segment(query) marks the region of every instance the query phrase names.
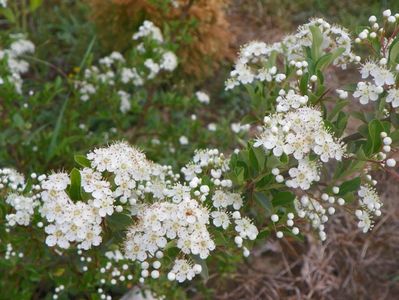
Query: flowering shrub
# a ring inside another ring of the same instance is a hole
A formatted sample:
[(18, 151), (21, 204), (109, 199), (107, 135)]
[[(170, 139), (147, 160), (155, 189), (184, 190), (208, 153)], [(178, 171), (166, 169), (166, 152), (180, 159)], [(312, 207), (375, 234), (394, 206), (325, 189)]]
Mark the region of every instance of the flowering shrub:
[[(53, 298), (89, 295), (93, 298), (110, 299), (119, 287), (138, 285), (143, 289), (150, 289), (159, 296), (183, 297), (183, 292), (169, 287), (194, 279), (199, 274), (206, 280), (215, 263), (217, 268), (237, 259), (238, 255), (249, 256), (252, 247), (273, 235), (278, 238), (289, 236), (302, 239), (301, 231), (311, 226), (321, 241), (327, 240), (326, 228), (328, 220), (343, 206), (356, 217), (359, 229), (365, 233), (371, 230), (375, 221), (382, 213), (383, 204), (379, 198), (372, 172), (380, 169), (396, 175), (394, 151), (399, 139), (397, 108), (399, 104), (397, 86), (399, 67), (399, 15), (386, 10), (380, 26), (376, 17), (370, 17), (370, 26), (362, 30), (354, 42), (373, 52), (363, 58), (356, 55), (351, 34), (345, 29), (321, 19), (312, 19), (295, 33), (272, 45), (257, 41), (244, 45), (226, 83), (226, 91), (245, 86), (251, 101), (250, 112), (239, 122), (230, 125), (234, 134), (229, 150), (235, 148), (237, 139), (242, 146), (225, 154), (209, 147), (195, 150), (192, 159), (177, 171), (182, 162), (177, 156), (169, 155), (172, 165), (153, 163), (142, 151), (126, 142), (115, 142), (74, 157), (77, 167), (69, 171), (31, 173), (26, 178), (10, 165), (0, 170), (2, 210), (5, 224), (0, 230), (1, 245), (5, 250), (4, 265), (13, 266), (23, 259), (41, 259), (42, 264), (61, 266), (48, 276), (54, 283)], [(147, 20), (132, 37), (139, 44), (126, 56), (116, 52), (99, 60), (98, 65), (88, 66), (72, 79), (78, 107), (83, 108), (105, 97), (111, 101), (102, 117), (112, 123), (115, 110), (122, 112), (120, 129), (126, 130), (134, 124), (129, 113), (135, 106), (140, 107), (142, 97), (153, 100), (153, 93), (163, 85), (162, 72), (166, 76), (176, 68), (178, 60), (159, 29)], [(8, 79), (16, 71), (11, 59), (19, 59), (17, 54), (33, 50), (33, 46), (24, 40), (4, 51), (4, 75), (17, 93), (21, 93), (18, 83)], [(329, 71), (353, 67), (360, 69), (361, 82), (347, 82), (343, 87), (332, 87), (326, 79)], [(350, 100), (373, 105), (372, 109), (351, 113), (347, 109)], [(33, 258), (22, 250), (28, 240), (39, 247)], [(210, 102), (209, 95), (197, 90), (195, 101), (205, 105)], [(348, 120), (353, 117), (363, 122), (356, 131), (348, 129)], [(191, 138), (180, 134), (178, 141), (181, 147), (189, 146)], [(149, 107), (145, 104), (136, 113), (135, 118), (145, 118)], [(212, 132), (217, 126), (211, 122), (207, 128)], [(166, 92), (158, 95), (159, 99), (168, 97)], [(73, 121), (87, 116), (83, 113)], [(243, 131), (249, 135), (238, 136)]]

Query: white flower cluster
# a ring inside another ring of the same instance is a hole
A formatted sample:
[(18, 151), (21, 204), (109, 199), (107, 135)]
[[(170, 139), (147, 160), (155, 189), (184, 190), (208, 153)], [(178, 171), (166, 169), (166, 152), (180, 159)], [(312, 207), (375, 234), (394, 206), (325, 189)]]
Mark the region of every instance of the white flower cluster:
[(21, 75), (27, 72), (29, 68), (28, 62), (22, 59), (21, 60), (21, 56), (31, 53), (35, 52), (35, 46), (31, 41), (27, 40), (21, 35), (11, 35), (11, 39), (15, 40), (10, 44), (9, 48), (4, 49), (0, 49), (0, 61), (6, 60), (7, 62), (8, 69), (4, 69), (0, 70), (0, 86), (6, 82), (9, 82), (14, 85), (15, 89), (18, 93), (22, 93), (22, 87), (23, 81)]
[[(251, 42), (243, 47), (241, 50), (240, 55), (234, 67), (234, 70), (230, 72), (230, 78), (225, 82), (226, 90), (232, 89), (236, 86), (243, 84), (248, 84), (253, 82), (256, 80), (269, 82), (273, 81), (280, 82), (284, 81), (286, 79), (286, 75), (282, 73), (278, 73), (277, 66), (268, 67), (264, 66), (268, 58), (268, 56), (264, 53), (258, 51), (259, 46), (265, 43)], [(270, 49), (266, 48), (264, 52), (268, 53), (275, 49)]]
[(377, 101), (384, 91), (387, 91), (386, 102), (391, 104), (393, 108), (397, 108), (399, 105), (399, 101), (398, 97), (399, 93), (399, 90), (395, 88), (395, 78), (397, 74), (392, 71), (388, 68), (386, 59), (381, 59), (379, 63), (369, 61), (362, 65), (360, 72), (363, 79), (367, 79), (371, 76), (373, 81), (369, 82), (362, 81), (358, 82), (356, 90), (353, 94), (354, 98), (359, 98), (359, 102), (364, 105), (372, 101), (374, 102)]
[(361, 186), (358, 192), (359, 200), (360, 206), (361, 204), (361, 209), (356, 210), (355, 214), (359, 220), (358, 227), (361, 228), (364, 233), (368, 232), (373, 226), (372, 216), (381, 216), (381, 212), (380, 208), (382, 207), (382, 203), (375, 189), (369, 185)]
[(273, 155), (279, 157), (284, 154), (293, 156), (298, 162), (298, 167), (294, 167), (289, 170), (291, 179), (287, 180), (286, 184), (291, 187), (305, 190), (309, 189), (312, 182), (319, 180), (318, 163), (310, 158), (309, 154), (316, 154), (322, 162), (327, 162), (331, 159), (341, 160), (345, 152), (345, 148), (338, 139), (334, 138), (326, 129), (322, 117), (321, 112), (313, 108), (307, 107), (303, 107), (286, 113), (277, 113), (270, 116), (266, 116), (264, 120), (265, 125), (260, 135), (256, 138), (254, 146), (257, 147), (261, 146), (267, 151), (272, 151)]
[(321, 19), (311, 19), (309, 23), (299, 27), (297, 33), (287, 36), (280, 42), (269, 45), (263, 42), (255, 41), (249, 43), (243, 46), (240, 51), (238, 60), (236, 62), (234, 69), (230, 74), (230, 78), (226, 82), (226, 89), (231, 89), (240, 84), (246, 84), (254, 82), (256, 80), (270, 82), (274, 80), (280, 82), (286, 79), (286, 74), (278, 73), (277, 66), (267, 67), (269, 60), (273, 53), (283, 55), (285, 59), (297, 68), (296, 74), (300, 76), (307, 71), (307, 67), (306, 56), (303, 49), (312, 45), (313, 38), (310, 30), (311, 26), (317, 26), (320, 30), (322, 37), (321, 51), (325, 53), (334, 51), (340, 48), (344, 50), (332, 63), (345, 69), (348, 62), (357, 62), (361, 59), (352, 53), (351, 39), (350, 35), (346, 29), (336, 25), (332, 25)]
[(5, 7), (7, 7), (7, 0), (0, 0), (0, 6)]
[(6, 249), (4, 257), (6, 261), (14, 257), (22, 258), (24, 257), (24, 253), (23, 252), (19, 252), (19, 253), (14, 250), (11, 243), (9, 243), (6, 245)]
[(138, 32), (134, 34), (132, 38), (135, 40), (138, 40), (147, 37), (151, 38), (151, 39), (159, 42), (160, 43), (164, 42), (163, 41), (163, 36), (161, 30), (152, 23), (151, 21), (145, 20), (141, 26), (139, 28)]
[[(163, 274), (171, 280), (183, 281), (190, 280), (201, 271), (201, 265), (192, 263), (190, 258), (193, 255), (204, 261), (216, 247), (210, 231), (213, 226), (223, 228), (228, 235), (232, 232), (237, 247), (242, 248), (244, 255), (249, 255), (249, 251), (244, 245), (244, 240), (254, 240), (258, 234), (258, 230), (247, 217), (242, 217), (239, 211), (244, 203), (240, 195), (231, 191), (232, 181), (223, 176), (229, 169), (229, 161), (216, 149), (196, 151), (192, 161), (183, 168), (184, 180), (179, 181), (180, 176), (173, 173), (170, 166), (162, 166), (148, 161), (142, 152), (124, 142), (119, 142), (103, 148), (96, 149), (86, 155), (85, 168), (73, 170), (70, 175), (64, 172), (54, 173), (48, 176), (32, 174), (31, 178), (38, 178), (39, 184), (33, 186), (32, 196), (9, 195), (6, 201), (17, 213), (6, 216), (10, 225), (28, 225), (36, 207), (45, 222), (38, 222), (38, 228), (43, 227), (47, 235), (46, 244), (51, 247), (56, 246), (65, 250), (75, 244), (80, 252), (101, 244), (104, 219), (116, 212), (132, 218), (132, 224), (129, 228), (123, 246), (124, 251), (119, 256), (119, 260), (128, 260), (140, 262), (141, 268), (141, 281), (150, 276), (155, 279), (161, 275), (162, 258), (169, 245), (178, 248), (180, 253), (170, 270)], [(9, 177), (4, 182), (9, 183), (18, 190), (24, 186), (24, 179), (14, 171), (6, 169), (1, 172)], [(89, 268), (84, 265), (83, 272)], [(205, 176), (207, 184), (202, 181)]]
[(334, 65), (339, 66), (344, 69), (346, 68), (348, 63), (357, 62), (361, 59), (352, 52), (352, 39), (347, 29), (337, 25), (332, 25), (320, 18), (313, 18), (306, 24), (299, 27), (296, 34), (284, 38), (281, 44), (289, 61), (294, 60), (304, 60), (306, 56), (304, 54), (304, 47), (311, 47), (313, 38), (310, 28), (315, 25), (320, 31), (322, 35), (322, 39), (321, 50), (325, 53), (334, 51), (340, 48), (344, 49), (343, 53), (336, 58), (333, 63)]
[[(337, 186), (332, 187), (333, 196), (326, 193), (321, 194), (320, 200), (322, 201), (317, 200), (314, 196), (304, 195), (300, 197), (299, 201), (297, 197), (294, 201), (294, 204), (297, 215), (301, 218), (305, 218), (309, 220), (313, 228), (317, 230), (320, 238), (322, 241), (326, 240), (325, 225), (324, 225), (328, 220), (330, 216), (335, 214), (336, 210), (335, 205), (337, 204), (341, 206), (345, 205), (345, 201), (342, 197), (336, 197), (340, 190)], [(293, 234), (297, 233), (297, 229), (293, 228)]]
[(356, 90), (353, 94), (353, 97), (358, 98), (360, 103), (364, 105), (371, 101), (376, 102), (380, 96), (384, 91), (384, 87), (388, 87), (388, 94), (386, 98), (386, 102), (391, 103), (394, 108), (399, 107), (399, 101), (396, 97), (396, 94), (399, 94), (399, 90), (395, 89), (394, 85), (395, 83), (395, 76), (387, 67), (386, 63), (386, 59), (382, 59), (379, 63), (369, 61), (362, 65), (360, 72), (362, 76), (362, 79), (366, 79), (372, 76), (372, 82), (360, 81), (357, 85)]
[(157, 251), (164, 249), (169, 240), (176, 240), (176, 246), (185, 254), (190, 254), (199, 255), (202, 259), (206, 259), (211, 251), (215, 250), (215, 245), (211, 238), (206, 225), (209, 224), (209, 214), (206, 208), (202, 206), (195, 200), (183, 200), (179, 203), (162, 202), (142, 207), (137, 214), (138, 222), (129, 229), (124, 246), (126, 257), (133, 260), (145, 261), (149, 257), (154, 257)]
[(201, 265), (197, 264), (193, 264), (189, 261), (185, 259), (177, 259), (174, 264), (172, 270), (168, 274), (168, 279), (172, 281), (175, 280), (179, 282), (183, 282), (186, 280), (192, 280), (195, 276), (197, 274), (201, 273), (202, 269)]
[(45, 232), (47, 233), (46, 244), (51, 247), (56, 245), (61, 248), (66, 249), (70, 247), (71, 242), (77, 242), (79, 248), (87, 250), (93, 246), (98, 246), (101, 242), (101, 225), (102, 219), (107, 213), (112, 214), (113, 210), (112, 202), (112, 198), (99, 196), (104, 192), (109, 194), (110, 190), (103, 187), (95, 191), (98, 197), (88, 201), (87, 203), (82, 201), (73, 202), (65, 190), (70, 184), (70, 179), (67, 173), (54, 173), (42, 182), (43, 191), (40, 196), (44, 204), (39, 208), (42, 217), (46, 219), (49, 224), (45, 227)]
[(231, 126), (231, 129), (234, 133), (247, 132), (250, 130), (250, 124), (246, 124), (242, 125), (241, 123), (231, 123), (230, 128)]
[(292, 109), (298, 109), (298, 108), (307, 104), (308, 100), (308, 96), (304, 96), (296, 94), (296, 93), (293, 89), (289, 90), (286, 94), (286, 91), (282, 89), (281, 91), (280, 89), (279, 95), (276, 99), (277, 104), (276, 109), (277, 112), (286, 112)]
[(399, 90), (396, 85), (399, 69), (399, 65), (393, 65), (389, 63), (390, 59), (390, 51), (394, 38), (384, 36), (390, 30), (386, 27), (399, 24), (399, 13), (392, 15), (392, 12), (388, 9), (383, 12), (383, 21), (381, 26), (378, 24), (376, 16), (370, 16), (369, 21), (370, 25), (360, 32), (355, 42), (365, 44), (373, 48), (373, 43), (377, 41), (381, 43), (380, 48), (380, 57), (379, 61), (370, 60), (365, 62), (360, 69), (360, 73), (363, 80), (368, 79), (370, 81), (361, 81), (357, 84), (357, 88), (353, 95), (355, 98), (359, 98), (359, 102), (364, 105), (371, 101), (375, 102), (381, 97), (385, 97), (385, 101), (391, 104), (394, 109), (399, 108)]
[[(202, 259), (206, 259), (215, 248), (215, 244), (209, 232), (210, 218), (214, 226), (227, 229), (231, 223), (230, 219), (233, 218), (236, 225), (235, 230), (238, 234), (235, 240), (238, 247), (242, 247), (244, 239), (254, 240), (259, 232), (248, 218), (241, 218), (239, 211), (243, 203), (240, 195), (227, 190), (232, 186), (232, 181), (223, 178), (224, 172), (228, 171), (228, 162), (217, 149), (196, 151), (193, 161), (181, 169), (188, 185), (172, 180), (148, 184), (146, 192), (151, 193), (155, 201), (151, 204), (139, 204), (135, 212), (136, 223), (130, 227), (124, 245), (125, 258), (141, 261), (142, 270), (141, 274), (142, 278), (151, 277), (157, 279), (160, 275), (161, 259), (167, 245), (173, 245), (178, 248), (182, 255), (195, 255)], [(173, 267), (167, 275), (168, 279), (180, 282), (191, 279), (197, 274), (201, 272), (201, 266), (193, 263), (188, 259), (179, 257), (175, 262)], [(209, 174), (213, 185), (218, 188), (212, 193), (209, 185), (202, 184), (201, 175)], [(150, 262), (154, 270), (149, 270)], [(244, 253), (249, 252), (244, 246)], [(210, 200), (211, 206), (206, 205)], [(179, 176), (173, 176), (176, 180)]]
[(0, 190), (6, 187), (13, 189), (11, 190), (22, 192), (25, 187), (25, 177), (21, 174), (19, 173), (15, 170), (11, 168), (3, 168), (1, 169), (0, 170)]
[[(114, 52), (107, 56), (100, 59), (98, 66), (94, 65), (84, 71), (84, 76), (82, 80), (76, 82), (75, 86), (79, 93), (81, 101), (87, 101), (92, 98), (97, 92), (103, 88), (108, 89), (110, 85), (118, 87), (118, 95), (120, 99), (120, 112), (125, 113), (131, 109), (130, 101), (131, 97), (128, 91), (130, 86), (138, 87), (143, 85), (147, 80), (154, 79), (158, 73), (162, 71), (171, 72), (176, 68), (178, 63), (176, 55), (165, 48), (161, 31), (151, 21), (145, 21), (137, 33), (132, 36), (134, 40), (146, 38), (156, 42), (156, 46), (152, 42), (148, 47), (148, 51), (146, 51), (147, 40), (145, 40), (136, 47), (137, 53), (135, 53), (135, 61), (126, 60), (120, 52)], [(148, 58), (149, 54), (153, 55)]]
[[(48, 235), (46, 242), (49, 246), (57, 245), (61, 248), (69, 248), (72, 242), (76, 242), (81, 249), (88, 250), (93, 246), (97, 246), (102, 242), (101, 234), (102, 230), (101, 225), (104, 217), (112, 215), (115, 211), (119, 212), (123, 211), (123, 207), (115, 202), (135, 204), (138, 197), (148, 192), (148, 188), (140, 183), (150, 179), (154, 174), (160, 178), (166, 178), (164, 173), (169, 169), (149, 162), (143, 153), (125, 143), (117, 143), (105, 148), (96, 149), (87, 156), (91, 163), (91, 168), (87, 167), (80, 170), (81, 184), (82, 189), (88, 201), (73, 201), (67, 193), (68, 187), (72, 184), (68, 174), (62, 172), (53, 174), (43, 181), (41, 185), (42, 189), (41, 196), (43, 203), (39, 210), (41, 214), (49, 223), (44, 229)], [(113, 184), (103, 178), (102, 172), (113, 173)], [(159, 188), (163, 191), (163, 185)]]
[(20, 195), (15, 194), (11, 194), (6, 198), (6, 202), (15, 210), (15, 213), (11, 213), (6, 215), (7, 225), (10, 226), (15, 226), (16, 224), (26, 226), (28, 226), (34, 213), (35, 208), (40, 205), (39, 199), (39, 195), (35, 195), (31, 197), (27, 197)]

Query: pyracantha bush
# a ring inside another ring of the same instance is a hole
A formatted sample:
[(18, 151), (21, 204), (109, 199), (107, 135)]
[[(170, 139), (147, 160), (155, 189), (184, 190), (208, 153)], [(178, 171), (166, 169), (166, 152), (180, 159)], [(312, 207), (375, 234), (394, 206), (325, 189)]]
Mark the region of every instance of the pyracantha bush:
[[(68, 289), (79, 282), (62, 278), (81, 274), (86, 282), (84, 289), (99, 298), (111, 298), (110, 294), (117, 285), (148, 287), (161, 296), (171, 285), (192, 280), (199, 274), (208, 278), (207, 262), (213, 261), (217, 268), (224, 265), (221, 259), (211, 259), (238, 255), (248, 256), (255, 243), (261, 243), (272, 234), (278, 238), (290, 236), (302, 239), (301, 230), (312, 227), (322, 242), (327, 239), (326, 228), (328, 220), (343, 206), (357, 219), (359, 229), (365, 233), (372, 230), (376, 218), (381, 217), (383, 204), (377, 195), (378, 184), (371, 174), (379, 169), (396, 175), (395, 146), (399, 141), (397, 102), (399, 51), (399, 17), (386, 10), (379, 24), (375, 16), (370, 17), (370, 24), (353, 39), (371, 53), (362, 57), (356, 55), (352, 34), (340, 26), (330, 24), (322, 19), (312, 19), (309, 23), (299, 27), (297, 32), (272, 45), (256, 41), (243, 46), (226, 85), (227, 90), (244, 86), (251, 97), (251, 111), (241, 121), (231, 125), (233, 132), (248, 131), (252, 134), (240, 148), (225, 154), (216, 149), (197, 149), (190, 161), (177, 172), (173, 167), (152, 162), (143, 152), (125, 142), (117, 142), (92, 150), (86, 156), (74, 155), (78, 166), (72, 170), (41, 174), (33, 173), (27, 178), (8, 166), (0, 171), (5, 225), (0, 232), (6, 260), (14, 263), (29, 256), (10, 242), (15, 234), (32, 234), (32, 243), (42, 246), (44, 254), (63, 265), (62, 271), (54, 274), (56, 284), (54, 298), (64, 295), (73, 297)], [(138, 58), (133, 62), (116, 52), (100, 60), (98, 65), (87, 68), (77, 86), (80, 106), (97, 100), (97, 91), (103, 88), (111, 95), (125, 97), (131, 88), (135, 90), (154, 78), (159, 71), (172, 71), (176, 66), (176, 57), (164, 44), (160, 31), (151, 22), (146, 22), (132, 38), (141, 42), (134, 51)], [(360, 82), (348, 82), (342, 87), (331, 87), (325, 79), (326, 72), (350, 67), (359, 68)], [(351, 100), (375, 106), (351, 113), (346, 108)], [(349, 118), (358, 118), (362, 123), (356, 131), (347, 128)], [(206, 93), (196, 92), (197, 101), (209, 103)], [(181, 147), (190, 143), (186, 136), (179, 136)], [(146, 43), (153, 43), (150, 56), (142, 55), (148, 47)], [(126, 106), (122, 99), (117, 105), (123, 111)], [(93, 80), (97, 83), (95, 88), (90, 87)]]

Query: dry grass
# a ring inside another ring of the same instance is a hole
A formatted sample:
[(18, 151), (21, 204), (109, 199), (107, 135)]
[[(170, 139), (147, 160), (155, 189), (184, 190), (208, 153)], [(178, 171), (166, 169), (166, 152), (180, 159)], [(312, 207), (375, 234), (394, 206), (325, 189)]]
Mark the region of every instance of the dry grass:
[(328, 226), (328, 238), (325, 243), (321, 243), (310, 233), (306, 233), (306, 243), (302, 244), (287, 240), (271, 241), (261, 248), (256, 250), (249, 264), (242, 266), (239, 271), (228, 280), (227, 286), (217, 293), (217, 299), (350, 299), (396, 299), (399, 292), (399, 207), (396, 197), (399, 191), (398, 183), (387, 176), (379, 175), (379, 179), (384, 205), (383, 216), (375, 225), (373, 231), (365, 235), (357, 229), (355, 217), (342, 212), (334, 218)]

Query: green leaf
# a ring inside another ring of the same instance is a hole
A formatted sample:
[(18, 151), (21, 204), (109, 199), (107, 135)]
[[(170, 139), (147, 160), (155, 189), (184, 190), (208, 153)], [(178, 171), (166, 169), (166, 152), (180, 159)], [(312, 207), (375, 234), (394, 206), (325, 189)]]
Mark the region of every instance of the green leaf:
[(359, 189), (361, 182), (361, 181), (360, 177), (357, 177), (353, 179), (345, 182), (340, 185), (339, 187), (339, 191), (338, 195), (343, 196), (347, 194), (348, 193), (356, 191)]
[(13, 123), (15, 124), (17, 128), (22, 129), (24, 128), (25, 124), (25, 122), (22, 117), (19, 113), (15, 113), (12, 118), (13, 119)]
[(265, 187), (270, 183), (273, 181), (274, 177), (272, 174), (268, 174), (270, 175), (267, 175), (263, 177), (258, 181), (256, 183), (256, 185), (255, 185), (258, 190), (260, 190)]
[(281, 191), (283, 192), (278, 192), (273, 198), (272, 203), (274, 207), (279, 206), (288, 206), (294, 202), (295, 196), (293, 193), (285, 191)]
[(87, 156), (81, 155), (74, 155), (74, 158), (75, 162), (79, 164), (80, 166), (85, 167), (90, 167), (91, 165), (90, 159), (89, 161), (86, 157)]
[(52, 136), (48, 150), (46, 159), (48, 163), (51, 160), (55, 154), (55, 150), (57, 147), (57, 140), (60, 133), (61, 129), (62, 122), (67, 105), (69, 101), (69, 94), (68, 94), (64, 102), (57, 119), (54, 130), (53, 131)]
[(259, 166), (257, 158), (255, 153), (252, 147), (250, 147), (249, 150), (249, 156), (250, 168), (254, 171), (253, 174), (256, 175), (259, 171)]
[(371, 155), (378, 152), (380, 149), (382, 145), (382, 140), (379, 134), (385, 130), (383, 125), (380, 121), (375, 119), (371, 121), (368, 125), (368, 135), (367, 142), (364, 149), (366, 154), (370, 156)]
[(16, 22), (16, 18), (14, 13), (13, 12), (10, 8), (0, 8), (0, 15), (3, 15), (10, 23), (14, 23)]
[(399, 59), (399, 37), (397, 37), (393, 42), (390, 47), (389, 56), (389, 63), (392, 64), (396, 63)]
[(81, 197), (81, 175), (79, 170), (75, 168), (71, 171), (70, 176), (71, 183), (70, 185), (69, 192), (71, 199), (72, 199), (76, 201), (83, 199)]
[(323, 70), (327, 68), (333, 61), (343, 53), (344, 53), (345, 50), (346, 49), (341, 47), (336, 49), (332, 52), (328, 53), (321, 57), (320, 57), (316, 63), (315, 69), (318, 70)]
[(266, 239), (270, 234), (271, 233), (269, 228), (264, 228), (266, 229), (261, 230), (258, 235), (257, 238), (257, 240)]
[(199, 256), (195, 255), (192, 256), (192, 257), (195, 263), (201, 265), (202, 269), (200, 274), (204, 281), (205, 282), (207, 282), (209, 279), (209, 271), (205, 260), (201, 259)]
[(313, 25), (309, 27), (309, 28), (312, 34), (312, 44), (311, 51), (313, 60), (316, 61), (318, 60), (321, 54), (321, 47), (323, 40), (323, 36), (321, 31), (318, 26)]
[(272, 210), (272, 206), (270, 201), (264, 194), (264, 193), (259, 192), (255, 192), (254, 195), (255, 199), (265, 210), (267, 215), (271, 214)]
[(256, 123), (260, 121), (256, 116), (250, 115), (246, 115), (241, 121), (240, 123), (243, 124), (251, 124)]
[(26, 183), (26, 185), (22, 193), (23, 195), (24, 193), (24, 195), (29, 193), (31, 191), (32, 187), (32, 179), (30, 178), (29, 177)]
[(33, 12), (41, 6), (43, 2), (43, 0), (30, 0), (30, 11)]
[(307, 93), (308, 87), (309, 73), (305, 73), (302, 77), (300, 81), (300, 90), (303, 95), (306, 95)]
[(115, 213), (110, 216), (107, 217), (106, 220), (110, 228), (113, 232), (120, 231), (126, 229), (131, 223), (132, 225), (132, 221), (131, 217), (125, 214), (121, 213)]
[(333, 121), (333, 120), (338, 113), (347, 105), (348, 105), (349, 101), (345, 100), (339, 100), (335, 105), (333, 109), (328, 115), (327, 119), (331, 121)]

